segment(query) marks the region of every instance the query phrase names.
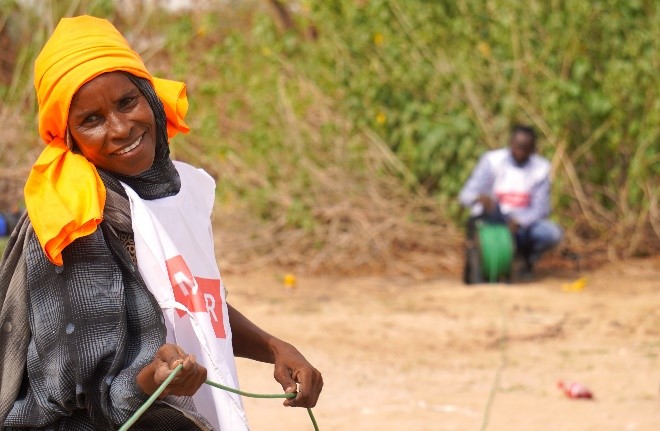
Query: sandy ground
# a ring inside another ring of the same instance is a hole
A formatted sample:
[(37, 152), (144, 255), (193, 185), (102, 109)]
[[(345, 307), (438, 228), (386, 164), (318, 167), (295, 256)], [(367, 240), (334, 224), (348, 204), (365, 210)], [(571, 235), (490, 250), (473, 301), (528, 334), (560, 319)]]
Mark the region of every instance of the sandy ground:
[[(275, 271), (249, 275), (224, 275), (231, 303), (271, 332), (295, 344), (324, 374), (325, 388), (315, 412), (321, 431), (357, 430), (504, 430), (627, 431), (660, 430), (660, 259), (630, 262), (583, 274), (545, 270), (537, 281), (527, 284), (466, 287), (450, 276), (426, 282), (387, 278), (300, 278), (296, 290), (286, 289)], [(282, 407), (280, 400), (244, 400), (253, 431), (312, 430), (306, 411)], [(242, 388), (249, 391), (276, 392), (282, 391), (272, 378), (272, 366), (239, 359), (238, 365)], [(596, 396), (593, 401), (567, 399), (555, 386), (558, 379), (578, 381), (588, 386)], [(580, 292), (563, 292), (560, 286), (586, 274), (587, 286)], [(491, 395), (490, 415), (485, 414)]]

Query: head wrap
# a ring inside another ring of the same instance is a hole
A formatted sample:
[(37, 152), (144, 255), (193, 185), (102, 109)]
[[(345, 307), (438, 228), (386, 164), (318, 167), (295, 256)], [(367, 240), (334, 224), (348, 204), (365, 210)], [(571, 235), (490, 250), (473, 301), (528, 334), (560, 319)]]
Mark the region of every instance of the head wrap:
[(184, 121), (188, 106), (184, 83), (155, 78), (150, 75), (139, 56), (109, 21), (89, 16), (62, 19), (36, 60), (34, 81), (39, 107), (39, 134), (47, 146), (33, 166), (25, 187), (25, 198), (27, 210), (36, 235), (49, 260), (58, 266), (63, 264), (61, 251), (75, 239), (93, 233), (102, 220), (106, 194), (104, 185), (94, 165), (81, 155), (71, 152), (67, 147), (65, 140), (70, 103), (74, 95), (80, 87), (101, 74), (114, 71), (124, 71), (150, 81), (163, 105), (167, 120), (167, 133), (170, 138), (180, 132), (188, 132), (189, 128)]

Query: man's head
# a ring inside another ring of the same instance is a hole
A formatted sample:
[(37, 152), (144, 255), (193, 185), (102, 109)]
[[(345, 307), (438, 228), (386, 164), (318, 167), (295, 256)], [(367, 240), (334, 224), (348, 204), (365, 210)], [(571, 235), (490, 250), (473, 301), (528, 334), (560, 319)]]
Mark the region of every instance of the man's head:
[(529, 159), (536, 149), (536, 133), (532, 127), (520, 125), (515, 125), (512, 129), (511, 134), (510, 147), (512, 156), (518, 165), (524, 165)]

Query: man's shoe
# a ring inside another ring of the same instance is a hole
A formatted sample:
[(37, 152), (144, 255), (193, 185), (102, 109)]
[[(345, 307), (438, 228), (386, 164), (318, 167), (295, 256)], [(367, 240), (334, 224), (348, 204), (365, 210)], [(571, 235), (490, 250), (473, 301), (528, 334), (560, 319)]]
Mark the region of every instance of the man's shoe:
[(526, 259), (522, 259), (516, 271), (516, 280), (518, 281), (527, 282), (531, 281), (534, 277), (533, 272), (533, 265)]

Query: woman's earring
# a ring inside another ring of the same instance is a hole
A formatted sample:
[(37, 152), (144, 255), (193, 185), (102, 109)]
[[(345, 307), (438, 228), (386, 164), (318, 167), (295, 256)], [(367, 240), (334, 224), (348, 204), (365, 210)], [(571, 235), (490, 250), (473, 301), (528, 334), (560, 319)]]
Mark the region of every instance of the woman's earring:
[(73, 151), (73, 141), (69, 130), (67, 127), (65, 137), (65, 141), (67, 148), (71, 151)]

